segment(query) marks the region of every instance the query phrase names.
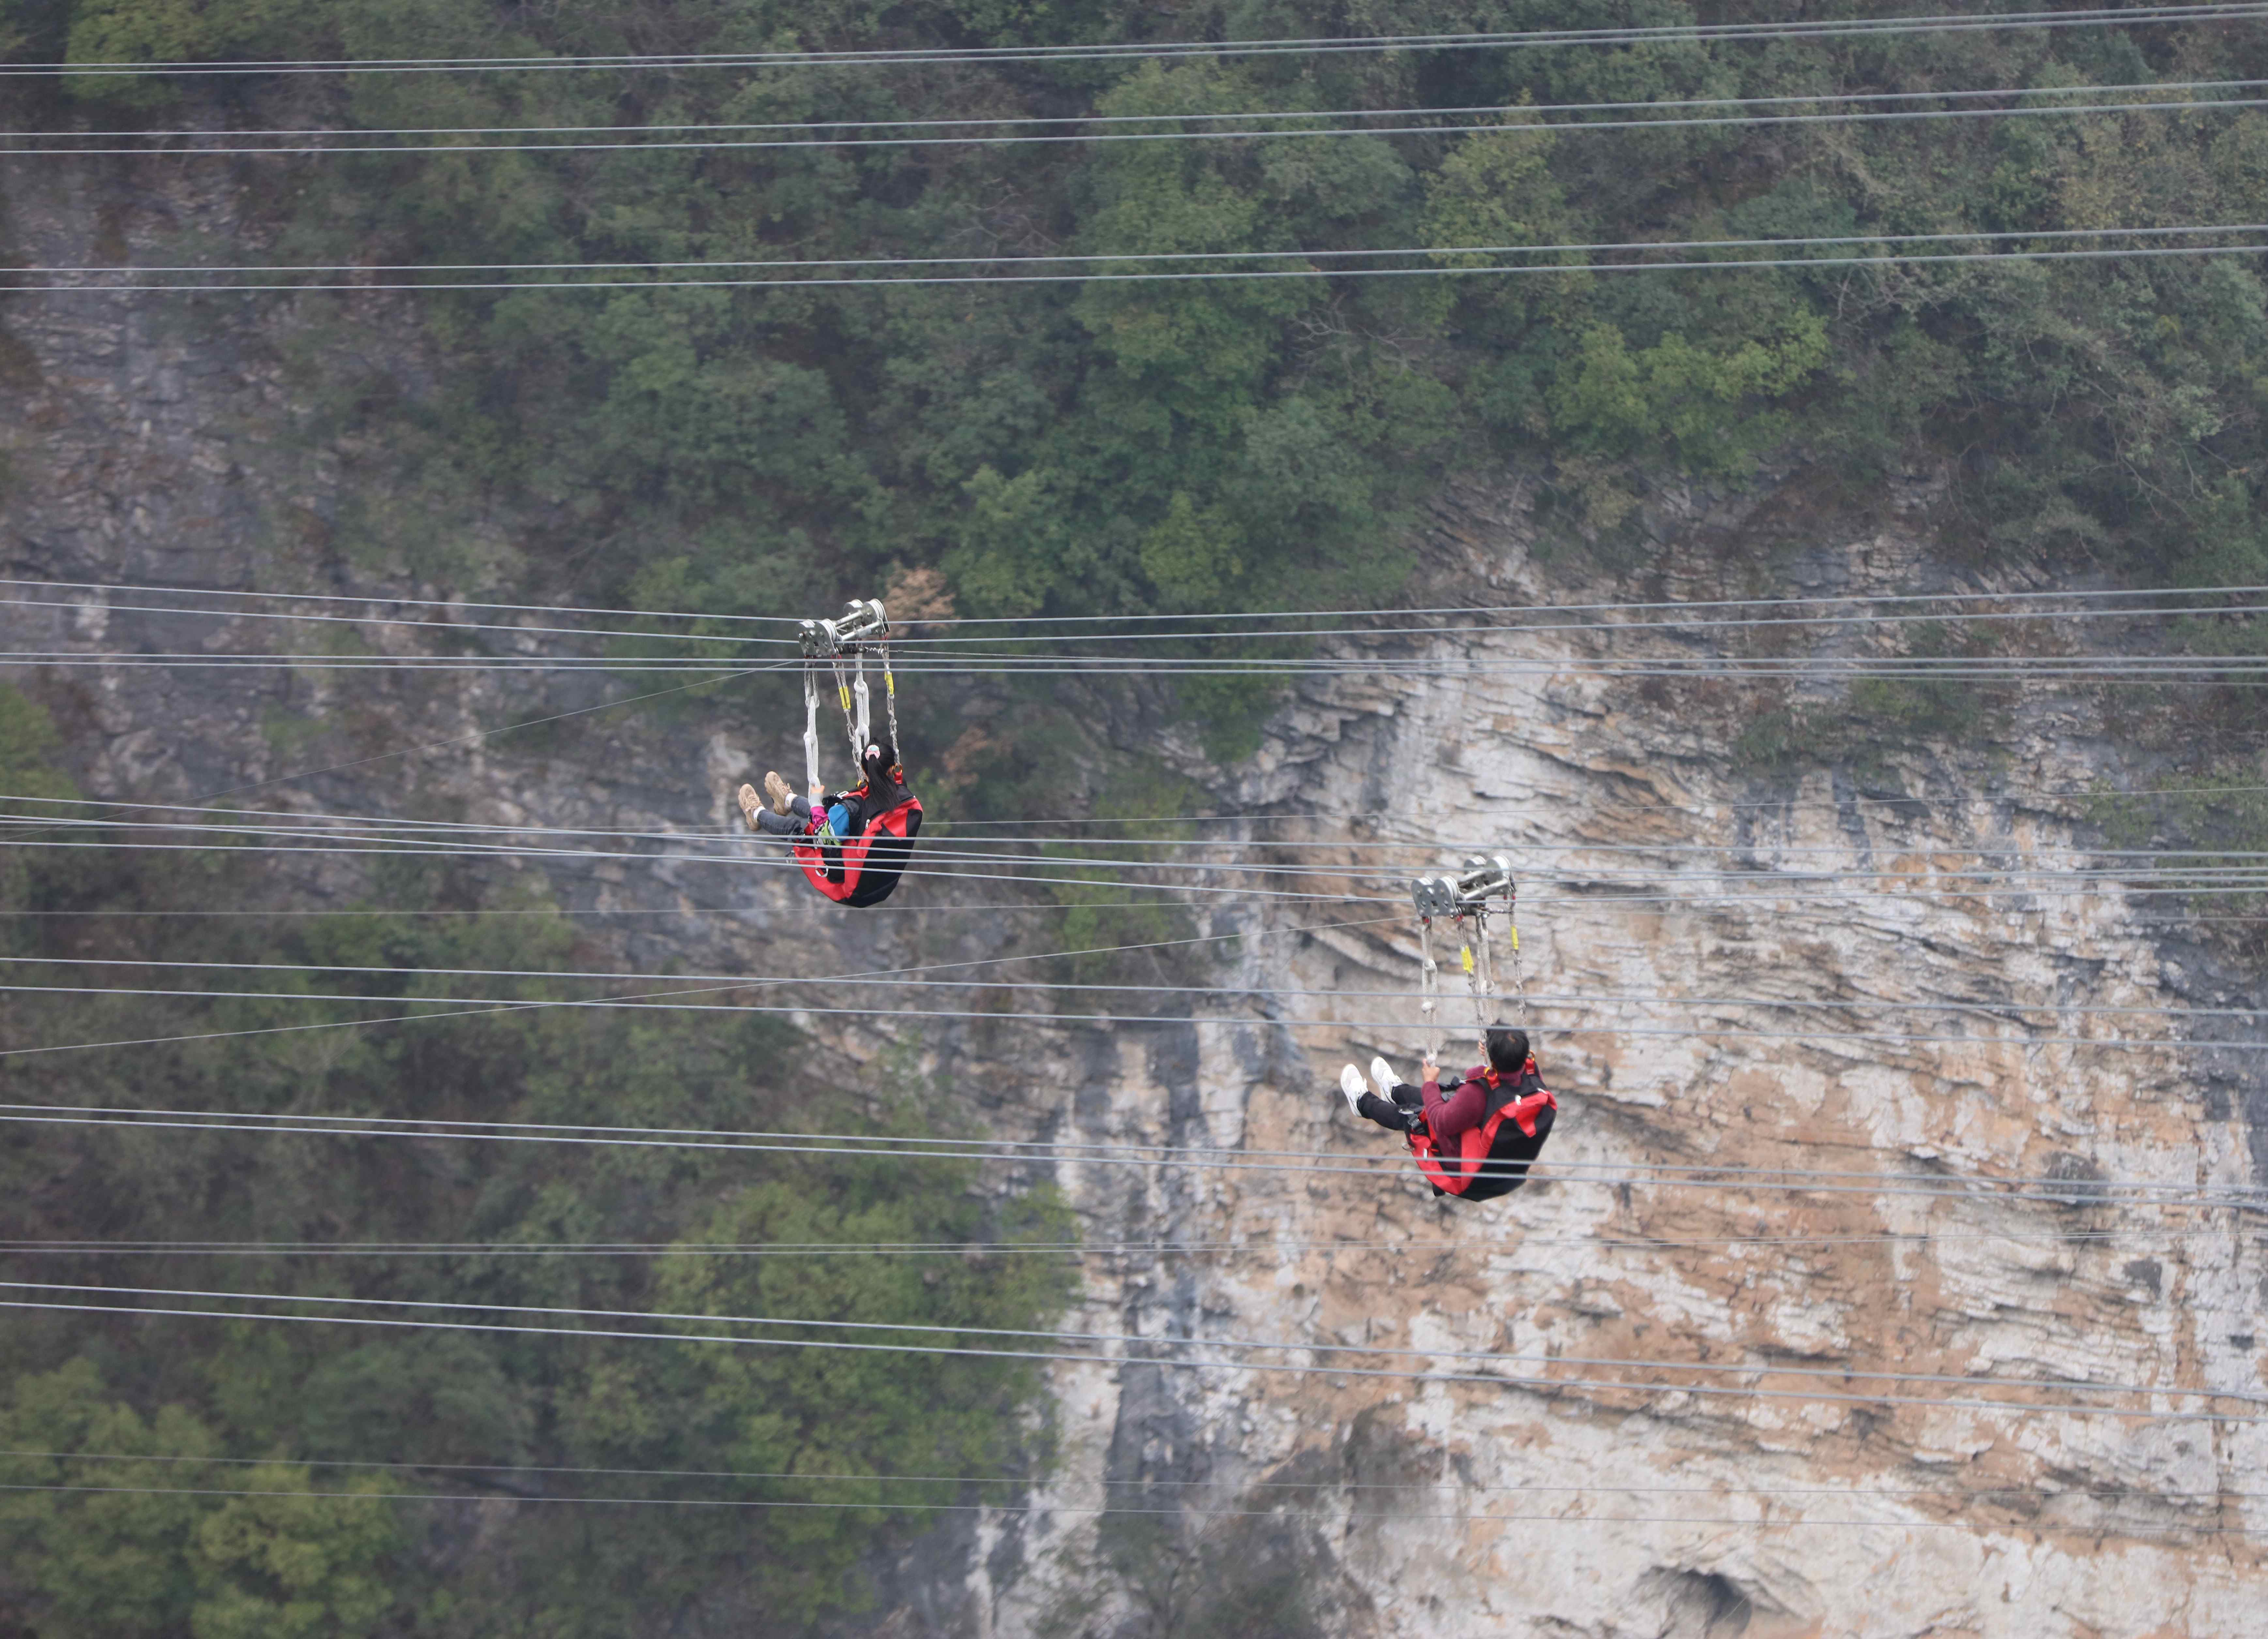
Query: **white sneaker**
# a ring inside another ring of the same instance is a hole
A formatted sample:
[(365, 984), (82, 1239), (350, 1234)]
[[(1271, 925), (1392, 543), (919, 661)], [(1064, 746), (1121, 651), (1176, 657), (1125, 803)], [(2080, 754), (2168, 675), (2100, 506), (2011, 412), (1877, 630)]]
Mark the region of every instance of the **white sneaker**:
[(1349, 1109), (1359, 1115), (1359, 1100), (1369, 1090), (1358, 1069), (1351, 1062), (1343, 1068), (1340, 1084)]
[(1402, 1079), (1381, 1055), (1373, 1058), (1370, 1069), (1371, 1078), (1377, 1086), (1381, 1095), (1390, 1099), (1393, 1088), (1403, 1084)]

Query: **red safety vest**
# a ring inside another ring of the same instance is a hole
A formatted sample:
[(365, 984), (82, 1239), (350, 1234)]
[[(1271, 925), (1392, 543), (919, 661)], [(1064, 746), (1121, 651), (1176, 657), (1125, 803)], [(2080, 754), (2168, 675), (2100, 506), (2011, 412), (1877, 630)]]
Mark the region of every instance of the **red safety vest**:
[[(854, 907), (868, 907), (882, 901), (895, 890), (919, 831), (923, 812), (919, 799), (909, 793), (902, 804), (869, 820), (859, 834), (828, 850), (799, 842), (792, 853), (814, 886), (829, 900)], [(825, 822), (824, 811), (815, 805), (809, 831), (814, 834)]]
[[(1535, 1136), (1537, 1113), (1545, 1108), (1557, 1110), (1556, 1097), (1542, 1084), (1535, 1059), (1530, 1055), (1512, 1090), (1503, 1088), (1504, 1077), (1492, 1069), (1483, 1074), (1492, 1100), (1501, 1095), (1502, 1100), (1484, 1121), (1460, 1136), (1454, 1154), (1446, 1155), (1437, 1148), (1430, 1132), (1423, 1128), (1407, 1136), (1407, 1143), (1422, 1173), (1436, 1188), (1447, 1194), (1462, 1196), (1481, 1175), (1481, 1165), (1488, 1160), (1501, 1127), (1508, 1119), (1529, 1138)], [(1518, 1096), (1517, 1088), (1534, 1081), (1535, 1091)]]

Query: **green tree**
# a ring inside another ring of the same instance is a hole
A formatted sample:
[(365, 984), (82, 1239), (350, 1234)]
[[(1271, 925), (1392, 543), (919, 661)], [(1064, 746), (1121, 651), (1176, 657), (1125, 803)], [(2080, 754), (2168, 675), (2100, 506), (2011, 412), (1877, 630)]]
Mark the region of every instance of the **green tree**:
[(1166, 607), (1182, 609), (1217, 609), (1226, 604), (1242, 571), (1242, 532), (1233, 518), (1219, 509), (1199, 509), (1186, 491), (1175, 491), (1162, 519), (1143, 535), (1140, 549), (1141, 566), (1159, 592)]
[(1573, 368), (1559, 382), (1551, 402), (1555, 421), (1580, 452), (1621, 457), (1638, 456), (1664, 445), (1691, 471), (1715, 475), (1735, 474), (1761, 450), (1787, 436), (1788, 422), (1771, 403), (1791, 393), (1823, 366), (1829, 352), (1825, 324), (1817, 315), (1800, 309), (1789, 314), (1784, 331), (1770, 339), (1747, 339), (1729, 347), (1704, 348), (1673, 332), (1651, 347), (1633, 349), (1617, 328), (1597, 324), (1584, 331)]
[[(40, 1632), (61, 1639), (95, 1639), (101, 1635), (161, 1635), (178, 1630), (195, 1600), (194, 1553), (196, 1532), (213, 1504), (189, 1493), (213, 1482), (213, 1468), (200, 1460), (216, 1454), (220, 1444), (205, 1423), (181, 1405), (166, 1405), (149, 1418), (107, 1397), (100, 1372), (82, 1357), (53, 1371), (17, 1378), (0, 1421), (0, 1472), (10, 1489), (0, 1495), (0, 1548), (11, 1582), (33, 1591)], [(156, 1461), (87, 1460), (71, 1455), (80, 1452)]]
[(364, 1477), (319, 1496), (306, 1467), (284, 1464), (225, 1466), (212, 1462), (222, 1444), (212, 1429), (187, 1407), (167, 1403), (148, 1418), (109, 1397), (99, 1370), (82, 1357), (52, 1371), (18, 1378), (0, 1422), (0, 1469), (10, 1489), (0, 1500), (0, 1549), (11, 1580), (35, 1591), (38, 1632), (64, 1639), (77, 1635), (170, 1635), (185, 1625), (201, 1639), (368, 1634), (392, 1603), (388, 1562), (400, 1534), (381, 1481)]
[(355, 1637), (371, 1632), (395, 1602), (386, 1562), (398, 1543), (397, 1523), (381, 1481), (360, 1476), (315, 1496), (306, 1467), (273, 1462), (239, 1470), (238, 1486), (247, 1493), (211, 1510), (198, 1524), (194, 1542), (194, 1572), (199, 1593), (189, 1616), (195, 1639), (313, 1639), (314, 1635)]
[[(54, 767), (61, 739), (48, 712), (14, 687), (0, 683), (0, 790), (8, 795), (7, 812), (19, 817), (84, 818), (89, 811), (73, 805), (77, 787)], [(32, 850), (15, 849), (0, 855), (0, 905), (25, 905), (34, 873)], [(43, 861), (39, 870), (43, 880), (55, 881), (69, 871)]]
[[(1321, 280), (1297, 262), (1274, 261), (1244, 266), (1281, 276), (1212, 281), (1166, 288), (1101, 281), (1086, 286), (1074, 305), (1079, 317), (1133, 389), (1211, 436), (1229, 433), (1241, 412), (1260, 397), (1278, 361), (1286, 321), (1319, 298)], [(1082, 248), (1091, 254), (1217, 254), (1281, 248), (1257, 176), (1227, 141), (1121, 143), (1090, 163), (1088, 185), (1094, 202), (1083, 224)], [(1098, 112), (1110, 117), (1187, 115), (1253, 106), (1257, 88), (1233, 70), (1206, 67), (1165, 69), (1151, 63), (1099, 100)], [(1127, 129), (1165, 135), (1185, 128), (1162, 120)], [(1103, 262), (1098, 270), (1105, 275), (1135, 271), (1134, 265)], [(1238, 265), (1201, 261), (1182, 265), (1189, 271)]]
[(1008, 480), (990, 466), (980, 468), (964, 486), (970, 506), (956, 532), (959, 544), (942, 560), (963, 605), (975, 614), (992, 616), (1031, 614), (1045, 606), (1071, 565), (1072, 526), (1064, 480), (1051, 469), (1034, 468)]

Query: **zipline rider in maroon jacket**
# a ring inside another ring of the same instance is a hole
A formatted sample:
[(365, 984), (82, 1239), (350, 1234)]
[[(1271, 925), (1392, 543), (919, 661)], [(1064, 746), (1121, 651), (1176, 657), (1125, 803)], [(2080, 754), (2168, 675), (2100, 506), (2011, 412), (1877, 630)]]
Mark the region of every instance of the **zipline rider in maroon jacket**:
[(1343, 1069), (1340, 1089), (1354, 1113), (1405, 1136), (1421, 1172), (1439, 1194), (1473, 1202), (1492, 1199), (1519, 1189), (1552, 1129), (1557, 1106), (1555, 1096), (1544, 1086), (1524, 1032), (1498, 1024), (1487, 1029), (1484, 1043), (1488, 1062), (1444, 1083), (1433, 1061), (1425, 1062), (1422, 1089), (1402, 1081), (1381, 1057), (1373, 1060), (1372, 1075), (1384, 1096), (1370, 1091), (1354, 1064)]

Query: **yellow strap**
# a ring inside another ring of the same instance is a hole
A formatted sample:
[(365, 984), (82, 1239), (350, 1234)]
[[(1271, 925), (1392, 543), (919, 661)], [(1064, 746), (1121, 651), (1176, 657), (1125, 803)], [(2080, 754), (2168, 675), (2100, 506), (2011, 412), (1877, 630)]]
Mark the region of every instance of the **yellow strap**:
[(1510, 929), (1512, 949), (1516, 952), (1520, 950), (1519, 936), (1516, 924)]
[(895, 695), (895, 687), (894, 673), (886, 669), (885, 673), (886, 692), (893, 699)]
[(1471, 949), (1469, 945), (1462, 949), (1461, 957), (1463, 971), (1469, 977), (1475, 973), (1475, 962)]
[(851, 695), (848, 685), (838, 684), (838, 691), (843, 709), (847, 713), (851, 709)]

